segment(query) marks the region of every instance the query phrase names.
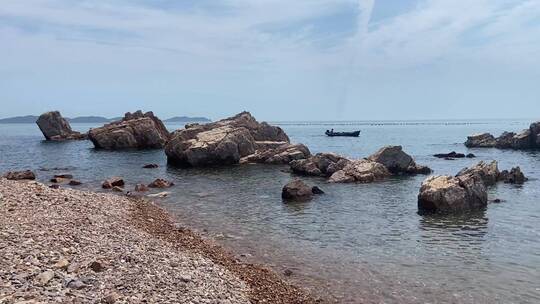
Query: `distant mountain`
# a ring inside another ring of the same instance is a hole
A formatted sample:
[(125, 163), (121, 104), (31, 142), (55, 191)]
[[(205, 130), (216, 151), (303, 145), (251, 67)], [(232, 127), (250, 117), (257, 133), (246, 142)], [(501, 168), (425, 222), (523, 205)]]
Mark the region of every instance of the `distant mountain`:
[[(107, 123), (113, 121), (121, 120), (123, 117), (106, 118), (99, 116), (80, 116), (82, 117), (69, 118), (65, 118), (71, 123)], [(211, 120), (207, 118), (203, 117), (194, 117), (181, 116), (177, 117), (174, 117), (164, 120), (164, 122), (169, 123), (175, 123), (198, 122), (211, 122)], [(0, 123), (35, 123), (39, 116), (29, 115), (25, 116), (20, 116), (0, 119)]]
[(211, 120), (205, 117), (194, 117), (180, 116), (176, 116), (178, 117), (174, 117), (164, 120), (164, 122), (169, 123), (176, 123), (195, 122), (211, 122)]
[(28, 115), (26, 116), (20, 116), (8, 118), (0, 119), (0, 123), (34, 123), (37, 121), (38, 117), (39, 116)]
[(69, 118), (65, 118), (71, 123), (106, 123), (111, 121), (112, 120), (104, 117), (96, 116), (80, 116), (82, 117)]

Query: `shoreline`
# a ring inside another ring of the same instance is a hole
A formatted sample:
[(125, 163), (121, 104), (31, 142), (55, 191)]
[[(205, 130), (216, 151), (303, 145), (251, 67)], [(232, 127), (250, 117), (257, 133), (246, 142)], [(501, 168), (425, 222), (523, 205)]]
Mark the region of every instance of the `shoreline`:
[(284, 281), (279, 275), (265, 266), (242, 262), (230, 252), (210, 239), (204, 239), (190, 229), (175, 225), (174, 216), (148, 199), (137, 198), (64, 188), (52, 189), (42, 183), (31, 181), (9, 181), (2, 178), (0, 182), (0, 235), (1, 241), (0, 252), (5, 257), (0, 274), (3, 282), (0, 288), (0, 303), (40, 303), (53, 300), (65, 302), (94, 303), (96, 299), (106, 303), (135, 303), (145, 300), (169, 303), (181, 303), (185, 301), (196, 303), (324, 303), (304, 290)]

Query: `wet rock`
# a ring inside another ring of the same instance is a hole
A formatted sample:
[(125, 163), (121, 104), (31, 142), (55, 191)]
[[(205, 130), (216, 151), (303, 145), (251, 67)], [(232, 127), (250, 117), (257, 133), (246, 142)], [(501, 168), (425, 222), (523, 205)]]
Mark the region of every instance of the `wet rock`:
[(434, 157), (439, 158), (445, 158), (443, 159), (451, 158), (449, 159), (458, 158), (465, 158), (466, 156), (466, 155), (462, 153), (458, 153), (454, 151), (453, 151), (449, 153), (435, 154)]
[(124, 149), (130, 149), (163, 148), (165, 144), (170, 138), (170, 134), (160, 119), (155, 116), (151, 111), (143, 114), (140, 110), (133, 113), (126, 113), (123, 119), (107, 124), (102, 127), (91, 129), (88, 134), (89, 139), (93, 142), (94, 146), (99, 149), (115, 150)]
[(492, 134), (488, 133), (483, 133), (481, 134), (477, 134), (469, 136), (468, 137), (466, 143), (465, 141), (465, 146), (470, 148), (475, 147), (495, 147), (496, 143), (496, 139), (495, 138)]
[[(304, 201), (312, 199), (313, 195), (323, 193), (318, 187), (310, 187), (302, 181), (297, 179), (288, 183), (283, 187), (282, 192), (282, 197), (284, 200), (299, 201)], [(317, 193), (314, 193), (314, 188)]]
[(457, 177), (445, 176), (433, 176), (426, 179), (422, 184), (418, 198), (418, 208), (420, 213), (456, 213), (482, 209), (487, 205), (487, 193), (486, 188), (482, 179), (479, 175), (472, 173), (473, 174), (462, 175)]
[(289, 269), (285, 269), (283, 273), (284, 273), (284, 275), (288, 277), (293, 275), (293, 271)]
[(324, 194), (325, 192), (317, 186), (313, 186), (312, 189), (312, 193), (315, 194)]
[(289, 163), (291, 169), (294, 173), (302, 175), (315, 176), (319, 176), (328, 177), (338, 171), (343, 169), (351, 160), (339, 155), (332, 153), (319, 153), (317, 154), (305, 159), (295, 160)]
[(472, 153), (470, 153), (465, 156), (468, 158), (476, 158), (476, 155)]
[(163, 198), (168, 196), (171, 194), (168, 192), (159, 192), (161, 193), (153, 194), (149, 194), (146, 196), (153, 198)]
[(175, 165), (184, 167), (191, 166), (228, 165), (240, 163), (240, 159), (256, 152), (258, 146), (257, 142), (280, 142), (289, 143), (289, 139), (282, 129), (278, 127), (271, 126), (264, 122), (260, 123), (248, 112), (243, 112), (235, 116), (212, 123), (191, 126), (182, 130), (178, 130), (174, 132), (171, 139), (166, 145), (165, 150), (169, 163)]
[(82, 182), (77, 180), (71, 180), (68, 184), (72, 186), (75, 186), (82, 185)]
[(142, 167), (144, 168), (151, 168), (149, 169), (153, 168), (157, 168), (159, 167), (158, 164), (147, 164)]
[(123, 192), (124, 190), (122, 187), (118, 186), (113, 186), (112, 189), (112, 191), (117, 192)]
[(71, 179), (73, 178), (73, 175), (71, 174), (64, 173), (62, 174), (56, 174), (55, 173), (54, 178)]
[(458, 177), (467, 175), (472, 174), (476, 174), (480, 176), (486, 186), (491, 186), (496, 184), (499, 179), (500, 172), (498, 168), (498, 164), (497, 161), (493, 161), (489, 164), (482, 161), (472, 167), (463, 169), (457, 175)]
[(167, 181), (163, 179), (159, 178), (158, 178), (148, 185), (149, 188), (168, 188), (173, 186), (174, 184), (173, 182)]
[(146, 185), (142, 184), (137, 184), (135, 187), (135, 191), (138, 192), (144, 192), (149, 191), (149, 189)]
[(431, 173), (431, 169), (425, 166), (418, 166), (415, 162), (412, 157), (403, 151), (401, 146), (387, 146), (382, 148), (378, 151), (372, 155), (368, 157), (368, 161), (369, 160), (379, 163), (385, 166), (391, 173), (396, 174), (427, 174)]
[(528, 180), (522, 172), (520, 168), (521, 167), (515, 167), (510, 170), (511, 171), (504, 170), (499, 174), (499, 178), (498, 179), (506, 183), (515, 184), (522, 184), (526, 182)]
[(108, 179), (102, 183), (102, 188), (106, 189), (110, 189), (116, 186), (119, 187), (123, 187), (125, 183), (122, 177), (113, 177)]
[(47, 112), (41, 115), (36, 122), (36, 123), (42, 132), (46, 140), (56, 141), (69, 140), (77, 140), (86, 139), (86, 135), (72, 130), (70, 125), (66, 119), (64, 119), (58, 111), (50, 111), (52, 112)]
[(62, 178), (58, 178), (54, 177), (56, 178), (52, 178), (51, 177), (50, 182), (55, 183), (61, 183), (65, 180)]
[(36, 176), (34, 172), (30, 170), (27, 170), (23, 171), (11, 171), (7, 172), (2, 176), (5, 178), (9, 180), (35, 180)]

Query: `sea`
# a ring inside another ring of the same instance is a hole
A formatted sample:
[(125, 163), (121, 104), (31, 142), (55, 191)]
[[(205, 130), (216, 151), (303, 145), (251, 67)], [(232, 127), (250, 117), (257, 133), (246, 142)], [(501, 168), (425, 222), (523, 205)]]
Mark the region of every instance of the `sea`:
[[(36, 124), (0, 124), (0, 171), (31, 169), (37, 172), (38, 180), (47, 183), (54, 174), (68, 172), (84, 183), (80, 188), (85, 190), (102, 191), (101, 182), (108, 177), (121, 176), (126, 180), (128, 190), (138, 183), (148, 183), (157, 177), (174, 181), (169, 197), (153, 199), (161, 206), (173, 214), (180, 225), (192, 228), (205, 237), (215, 240), (246, 262), (264, 264), (282, 274), (285, 279), (328, 300), (340, 303), (540, 303), (540, 151), (521, 151), (490, 149), (467, 149), (463, 144), (469, 134), (488, 132), (498, 135), (504, 131), (517, 131), (527, 128), (532, 120), (515, 119), (488, 120), (370, 121), (318, 121), (272, 122), (284, 129), (293, 142), (306, 144), (312, 152), (333, 152), (353, 158), (367, 157), (385, 145), (401, 145), (419, 164), (431, 167), (436, 175), (454, 175), (461, 169), (482, 161), (498, 160), (500, 170), (519, 166), (530, 180), (523, 185), (499, 184), (489, 188), (489, 200), (499, 199), (501, 203), (490, 203), (485, 210), (461, 215), (418, 215), (417, 197), (421, 183), (427, 176), (401, 176), (370, 184), (331, 184), (318, 177), (301, 177), (306, 183), (319, 186), (326, 193), (307, 202), (286, 203), (281, 200), (281, 187), (295, 177), (281, 165), (239, 165), (226, 167), (181, 169), (168, 166), (163, 150), (102, 151), (94, 149), (91, 141), (46, 142)], [(475, 153), (478, 158), (449, 160), (435, 158), (432, 154), (452, 152)], [(328, 128), (337, 131), (362, 130), (360, 138), (327, 137), (324, 133)], [(73, 124), (75, 130), (84, 131), (99, 125)], [(158, 169), (142, 169), (143, 164), (158, 163)], [(181, 129), (182, 125), (168, 124), (169, 130)]]

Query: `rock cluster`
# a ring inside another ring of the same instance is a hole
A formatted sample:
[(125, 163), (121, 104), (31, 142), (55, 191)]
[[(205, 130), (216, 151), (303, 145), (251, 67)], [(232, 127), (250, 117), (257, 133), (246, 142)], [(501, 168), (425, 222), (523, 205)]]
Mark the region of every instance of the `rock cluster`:
[(290, 163), (291, 170), (295, 173), (303, 175), (320, 176), (328, 178), (328, 182), (342, 183), (355, 182), (364, 183), (368, 183), (384, 179), (394, 174), (428, 174), (432, 171), (424, 166), (417, 165), (411, 156), (402, 151), (402, 146), (389, 146), (381, 149), (374, 154), (365, 159), (352, 160), (336, 154), (330, 153), (319, 153), (306, 159), (296, 160)]
[(308, 149), (302, 145), (291, 145), (288, 137), (281, 128), (269, 125), (265, 122), (259, 123), (249, 112), (242, 112), (232, 117), (208, 124), (187, 124), (185, 129), (175, 131), (165, 147), (165, 152), (170, 164), (184, 167), (199, 166), (224, 165), (236, 164), (241, 161), (244, 162), (286, 163), (291, 160), (310, 155)]
[(288, 183), (283, 187), (282, 192), (282, 198), (287, 201), (306, 201), (312, 199), (314, 194), (322, 194), (324, 193), (321, 189), (316, 186), (310, 187), (302, 181), (297, 179)]
[(477, 134), (468, 137), (465, 145), (470, 148), (474, 147), (481, 148), (486, 148), (513, 149), (519, 150), (524, 149), (540, 149), (540, 122), (536, 122), (531, 124), (529, 128), (519, 133), (509, 132), (505, 132), (496, 138), (490, 133)]
[(50, 111), (52, 112), (47, 112), (40, 115), (36, 122), (36, 123), (42, 132), (46, 140), (56, 141), (71, 140), (77, 140), (86, 139), (86, 134), (82, 134), (78, 132), (72, 130), (70, 124), (66, 119), (62, 117), (59, 111)]
[(36, 176), (34, 172), (30, 170), (27, 170), (23, 171), (11, 171), (7, 172), (2, 176), (5, 178), (9, 180), (35, 180)]
[(441, 158), (449, 160), (451, 160), (459, 158), (473, 158), (477, 157), (475, 155), (471, 153), (467, 154), (467, 155), (462, 153), (458, 153), (454, 151), (453, 151), (449, 153), (443, 153), (432, 155), (437, 158)]
[(126, 113), (124, 117), (119, 121), (112, 122), (101, 127), (91, 129), (88, 134), (88, 138), (92, 141), (95, 147), (99, 149), (115, 150), (120, 149), (142, 149), (163, 148), (170, 137), (170, 133), (167, 130), (162, 121), (151, 112), (143, 113), (140, 110), (133, 113)]
[(500, 181), (507, 183), (522, 184), (527, 180), (518, 166), (508, 171), (499, 171), (497, 162), (494, 161), (490, 163), (480, 162), (475, 166), (461, 170), (455, 177), (449, 176), (432, 176), (425, 180), (422, 184), (418, 198), (418, 207), (420, 212), (425, 213), (451, 213), (478, 210), (484, 208), (487, 204), (487, 187), (494, 185)]

